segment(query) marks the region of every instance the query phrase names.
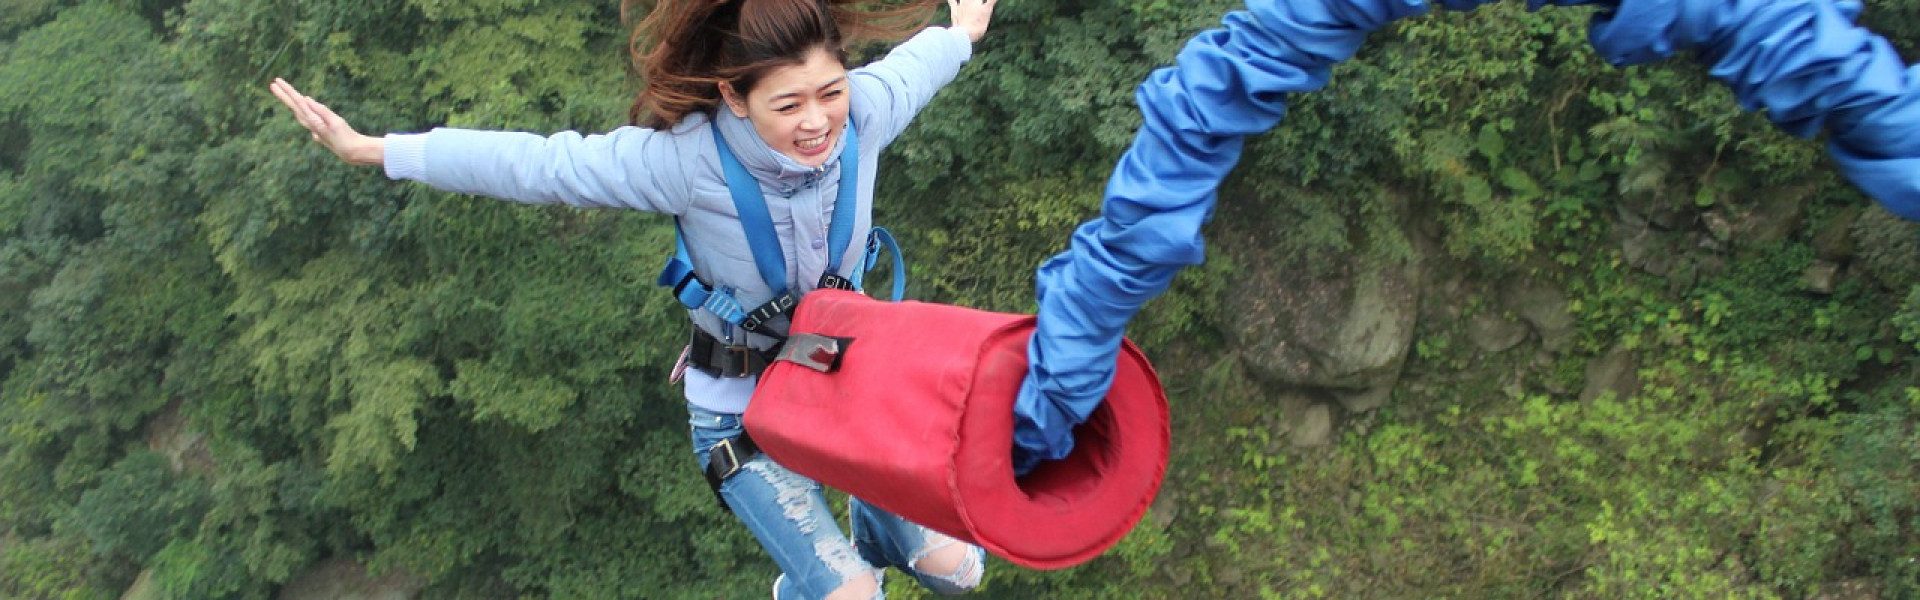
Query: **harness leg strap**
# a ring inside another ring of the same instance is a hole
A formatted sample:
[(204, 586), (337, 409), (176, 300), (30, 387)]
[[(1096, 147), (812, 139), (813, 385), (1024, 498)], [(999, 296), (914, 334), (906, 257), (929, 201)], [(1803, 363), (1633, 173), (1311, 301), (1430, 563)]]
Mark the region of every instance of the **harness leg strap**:
[(743, 431), (740, 435), (720, 441), (709, 450), (709, 458), (704, 474), (718, 504), (724, 511), (732, 512), (721, 492), (721, 486), (725, 481), (739, 472), (745, 463), (759, 454), (759, 450), (747, 434)]

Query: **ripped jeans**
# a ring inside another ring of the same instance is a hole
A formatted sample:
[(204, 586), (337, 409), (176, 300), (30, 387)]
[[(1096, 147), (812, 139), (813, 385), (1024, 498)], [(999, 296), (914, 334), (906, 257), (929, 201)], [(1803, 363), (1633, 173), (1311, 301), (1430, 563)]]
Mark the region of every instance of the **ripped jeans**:
[[(779, 600), (807, 600), (823, 598), (844, 584), (869, 573), (875, 577), (877, 599), (885, 597), (878, 584), (882, 568), (897, 567), (916, 578), (926, 589), (945, 595), (967, 593), (979, 584), (985, 567), (984, 552), (977, 546), (967, 545), (966, 557), (958, 568), (948, 573), (923, 573), (916, 568), (923, 557), (948, 546), (965, 543), (916, 524), (853, 497), (848, 503), (854, 541), (844, 534), (831, 513), (820, 484), (785, 468), (762, 453), (747, 461), (739, 472), (722, 484), (721, 491), (732, 511), (749, 529), (782, 570), (773, 590)], [(716, 413), (689, 404), (691, 436), (699, 467), (704, 471), (712, 445), (743, 432), (740, 414)]]

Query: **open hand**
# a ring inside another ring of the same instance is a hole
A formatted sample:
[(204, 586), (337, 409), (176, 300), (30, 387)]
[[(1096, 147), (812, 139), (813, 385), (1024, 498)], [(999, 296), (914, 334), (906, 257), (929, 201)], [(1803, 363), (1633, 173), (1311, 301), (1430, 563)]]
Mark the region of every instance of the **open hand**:
[(360, 134), (324, 104), (305, 96), (284, 80), (276, 78), (269, 85), (270, 91), (292, 111), (297, 121), (311, 133), (312, 139), (326, 147), (347, 163), (359, 165), (381, 165), (384, 158), (384, 140)]
[(953, 27), (964, 31), (972, 41), (977, 42), (983, 37), (989, 25), (994, 8), (998, 0), (946, 0), (950, 10)]

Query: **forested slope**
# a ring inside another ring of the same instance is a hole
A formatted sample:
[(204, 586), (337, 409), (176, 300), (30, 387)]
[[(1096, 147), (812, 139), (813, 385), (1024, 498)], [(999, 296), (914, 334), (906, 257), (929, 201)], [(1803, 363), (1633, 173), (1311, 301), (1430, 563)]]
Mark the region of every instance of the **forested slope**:
[[(1920, 597), (1920, 230), (1872, 205), (1833, 171), (1818, 142), (1780, 135), (1686, 60), (1624, 70), (1602, 64), (1584, 41), (1585, 8), (1528, 12), (1512, 4), (1410, 20), (1383, 31), (1319, 93), (1301, 97), (1281, 128), (1252, 142), (1210, 228), (1209, 259), (1148, 308), (1131, 332), (1157, 363), (1173, 404), (1175, 459), (1159, 501), (1134, 534), (1104, 558), (1065, 572), (1032, 572), (996, 561), (981, 595), (1006, 598), (1373, 597)], [(627, 75), (617, 3), (552, 0), (113, 0), (9, 0), (0, 6), (0, 598), (294, 598), (370, 570), (381, 585), (423, 598), (761, 598), (776, 572), (746, 532), (716, 508), (690, 457), (679, 390), (664, 379), (686, 333), (685, 316), (651, 280), (672, 239), (670, 220), (639, 213), (524, 206), (440, 193), (341, 164), (310, 141), (264, 88), (282, 75), (371, 133), (442, 125), (544, 132), (621, 126), (636, 83)], [(1139, 122), (1132, 87), (1236, 2), (1006, 0), (974, 60), (890, 150), (875, 217), (904, 237), (916, 298), (1008, 311), (1032, 310), (1032, 270), (1097, 209), (1104, 178)], [(1863, 20), (1915, 57), (1920, 0), (1869, 1)], [(892, 596), (923, 594), (896, 576)]]

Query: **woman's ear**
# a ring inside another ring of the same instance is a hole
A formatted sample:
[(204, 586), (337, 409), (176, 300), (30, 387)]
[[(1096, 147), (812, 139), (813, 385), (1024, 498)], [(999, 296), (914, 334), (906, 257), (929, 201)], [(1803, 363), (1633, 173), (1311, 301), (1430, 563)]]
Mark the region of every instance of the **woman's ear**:
[(745, 98), (738, 94), (731, 84), (723, 81), (718, 84), (722, 99), (736, 116), (743, 118), (748, 118), (748, 113)]

